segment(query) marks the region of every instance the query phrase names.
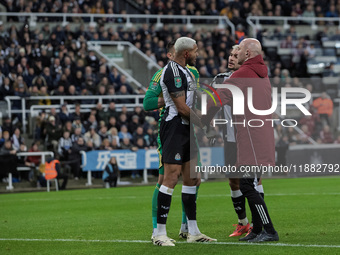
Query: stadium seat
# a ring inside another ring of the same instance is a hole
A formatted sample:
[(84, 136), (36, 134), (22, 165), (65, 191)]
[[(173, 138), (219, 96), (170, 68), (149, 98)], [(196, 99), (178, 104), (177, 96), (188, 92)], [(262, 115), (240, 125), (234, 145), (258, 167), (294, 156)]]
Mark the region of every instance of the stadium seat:
[(272, 62), (273, 61), (277, 61), (277, 48), (272, 47), (268, 47), (267, 49), (266, 47), (266, 54)]
[(326, 56), (335, 56), (336, 54), (336, 52), (334, 48), (327, 48), (323, 49), (323, 55)]
[(312, 76), (310, 80), (311, 80), (311, 85), (312, 83), (315, 92), (320, 92), (324, 90), (324, 85), (323, 85), (321, 77), (317, 76)]
[(292, 58), (291, 55), (281, 55), (280, 58), (282, 65), (283, 68), (286, 69), (290, 69), (291, 67), (292, 62), (291, 59)]

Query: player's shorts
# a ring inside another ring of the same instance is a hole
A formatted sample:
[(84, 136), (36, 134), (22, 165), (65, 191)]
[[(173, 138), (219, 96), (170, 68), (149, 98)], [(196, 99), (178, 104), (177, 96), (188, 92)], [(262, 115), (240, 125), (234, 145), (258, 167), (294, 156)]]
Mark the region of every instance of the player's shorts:
[(235, 166), (237, 158), (237, 147), (236, 142), (229, 142), (225, 141), (224, 144), (224, 148), (225, 164), (226, 166), (230, 165), (231, 166)]
[[(172, 120), (168, 121), (162, 120), (160, 127), (160, 136), (162, 147), (162, 163), (177, 164), (181, 165), (185, 162), (189, 161), (193, 158), (197, 156), (198, 150), (195, 141), (193, 126), (191, 125), (186, 125), (182, 124), (182, 120), (180, 116), (176, 115)], [(190, 146), (190, 142), (193, 142), (193, 146)]]

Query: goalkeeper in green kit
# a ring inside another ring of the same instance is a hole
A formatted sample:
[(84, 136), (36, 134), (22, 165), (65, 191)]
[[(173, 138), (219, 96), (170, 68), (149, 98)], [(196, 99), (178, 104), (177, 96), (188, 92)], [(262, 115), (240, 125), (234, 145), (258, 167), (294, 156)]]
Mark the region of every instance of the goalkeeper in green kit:
[[(162, 75), (163, 69), (161, 69), (156, 72), (152, 78), (143, 102), (143, 106), (145, 111), (149, 111), (157, 109), (161, 109), (160, 113), (160, 117), (158, 123), (158, 131), (159, 129), (161, 120), (163, 116), (165, 110), (163, 106), (165, 105), (164, 100), (162, 96), (162, 89), (159, 82)], [(164, 174), (164, 167), (161, 162), (162, 152), (162, 147), (159, 132), (158, 133), (157, 141), (158, 145), (159, 162), (159, 174), (158, 181), (153, 194), (152, 201), (152, 215), (153, 231), (151, 239), (153, 239), (154, 234), (157, 227), (157, 200), (159, 189), (163, 182)], [(187, 220), (183, 203), (182, 204), (182, 221), (181, 228), (179, 233), (179, 237), (185, 239), (187, 238), (188, 231)], [(175, 41), (170, 41), (167, 46), (167, 57), (171, 60), (174, 56), (175, 51), (174, 47)], [(197, 85), (199, 83), (199, 74), (196, 68), (191, 66), (187, 66), (191, 73), (194, 77)], [(200, 181), (199, 179), (196, 190), (196, 197), (200, 182)], [(200, 156), (198, 152), (198, 165), (200, 165)]]

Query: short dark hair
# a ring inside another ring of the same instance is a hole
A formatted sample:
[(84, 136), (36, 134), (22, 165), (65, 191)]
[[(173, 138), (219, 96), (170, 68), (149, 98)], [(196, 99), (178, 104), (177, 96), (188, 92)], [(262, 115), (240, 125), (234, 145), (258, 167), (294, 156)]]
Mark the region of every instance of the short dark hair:
[(166, 47), (167, 52), (168, 52), (174, 47), (176, 40), (173, 40), (169, 42)]

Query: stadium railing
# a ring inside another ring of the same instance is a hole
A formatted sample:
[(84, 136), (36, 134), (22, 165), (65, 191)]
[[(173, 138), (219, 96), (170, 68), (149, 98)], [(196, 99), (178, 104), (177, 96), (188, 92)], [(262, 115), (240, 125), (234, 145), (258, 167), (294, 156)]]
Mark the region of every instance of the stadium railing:
[[(106, 51), (112, 51), (111, 47), (116, 47), (118, 51), (122, 52), (125, 62), (131, 69), (133, 74), (133, 78), (140, 83), (143, 84), (142, 89), (145, 90), (145, 86), (149, 85), (150, 78), (155, 72), (161, 68), (161, 67), (139, 49), (130, 42), (122, 41), (117, 42), (115, 41), (88, 41), (87, 44), (89, 49), (93, 50), (99, 55), (103, 57), (107, 58), (107, 60), (111, 65), (116, 67), (118, 71), (124, 74), (125, 71), (117, 64), (115, 59), (111, 59), (107, 57), (104, 53)], [(109, 49), (105, 50), (104, 47), (109, 47)]]
[(93, 50), (95, 52), (101, 57), (105, 58), (107, 62), (108, 62), (110, 66), (114, 66), (118, 71), (121, 74), (126, 76), (127, 78), (127, 82), (131, 83), (135, 87), (140, 88), (144, 91), (146, 91), (146, 88), (129, 73), (125, 70), (120, 65), (116, 63), (115, 59), (111, 59), (101, 51), (100, 46), (97, 44), (93, 44), (93, 41), (89, 41), (88, 43), (87, 41), (88, 48), (89, 50)]
[[(36, 13), (14, 12), (0, 12), (0, 17), (14, 16), (21, 17), (29, 17), (29, 25), (33, 27), (37, 25), (37, 19), (40, 17), (44, 18), (49, 17), (62, 18), (62, 25), (70, 23), (69, 18), (85, 18), (89, 19), (90, 24), (96, 25), (96, 19), (100, 18), (115, 19), (119, 19), (119, 22), (111, 21), (107, 23), (114, 23), (125, 24), (126, 28), (131, 28), (133, 25), (133, 23), (137, 23), (141, 24), (143, 20), (145, 24), (146, 23), (155, 23), (157, 27), (162, 27), (164, 24), (164, 22), (169, 23), (175, 23), (182, 22), (187, 25), (188, 29), (193, 27), (192, 20), (195, 23), (201, 23), (205, 24), (209, 22), (217, 23), (219, 27), (224, 28), (226, 26), (230, 27), (231, 31), (234, 36), (235, 32), (235, 25), (225, 16), (210, 16), (170, 15), (163, 15), (141, 14), (102, 14), (68, 13)], [(86, 19), (82, 21), (86, 24)], [(4, 23), (8, 21), (3, 19)]]
[[(246, 18), (247, 22), (252, 28), (253, 37), (256, 38), (257, 31), (262, 28), (262, 26), (261, 22), (282, 22), (282, 25), (283, 29), (289, 29), (291, 25), (290, 26), (289, 22), (297, 22), (295, 23), (306, 22), (303, 24), (298, 24), (301, 25), (310, 26), (312, 30), (317, 30), (318, 28), (317, 22), (335, 22), (339, 23), (337, 28), (340, 28), (340, 18), (317, 17), (299, 17), (279, 16), (250, 16)], [(280, 25), (278, 24), (272, 24), (275, 25)]]
[[(22, 98), (18, 96), (9, 96), (5, 97), (7, 104), (8, 108), (7, 113), (10, 117), (14, 114), (21, 114), (22, 118), (23, 128), (23, 133), (26, 133), (26, 114), (31, 113), (31, 109), (26, 109), (26, 102), (32, 101), (43, 100), (47, 99), (50, 100), (59, 100), (60, 104), (58, 108), (67, 100), (73, 101), (71, 100), (98, 100), (99, 103), (102, 103), (105, 99), (109, 100), (113, 99), (115, 100), (124, 99), (128, 99), (134, 101), (134, 103), (128, 104), (116, 104), (116, 108), (120, 108), (124, 105), (131, 107), (135, 107), (138, 106), (142, 107), (142, 103), (139, 102), (144, 98), (144, 95), (120, 95), (110, 96), (108, 95), (104, 96), (94, 95), (92, 96), (75, 96), (77, 97), (71, 96), (35, 96)], [(21, 109), (12, 109), (12, 102), (16, 100), (21, 100)], [(48, 108), (48, 106), (41, 107), (44, 109)], [(94, 104), (89, 106), (95, 106)]]
[[(43, 151), (41, 152), (20, 152), (15, 155), (20, 156), (41, 156), (41, 163), (44, 164), (45, 162), (46, 156), (49, 156), (54, 157), (54, 153), (51, 151)], [(6, 186), (6, 190), (12, 190), (14, 189), (13, 184), (12, 173), (9, 173), (8, 176), (8, 185)], [(18, 171), (24, 171), (29, 170), (31, 169), (23, 168), (19, 169), (17, 168)]]

